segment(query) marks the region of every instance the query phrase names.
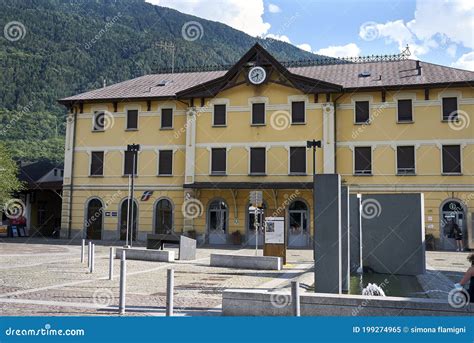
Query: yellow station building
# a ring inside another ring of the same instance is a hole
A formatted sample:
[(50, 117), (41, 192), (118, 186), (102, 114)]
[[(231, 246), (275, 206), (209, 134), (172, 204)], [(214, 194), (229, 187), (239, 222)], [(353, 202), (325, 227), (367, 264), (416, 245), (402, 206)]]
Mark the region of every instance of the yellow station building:
[(312, 150), (306, 148), (306, 140), (322, 140), (322, 146), (316, 153), (316, 173), (338, 173), (352, 193), (423, 192), (425, 197), (425, 231), (436, 239), (436, 249), (449, 249), (455, 245), (442, 232), (447, 217), (456, 220), (466, 232), (474, 205), (474, 72), (401, 58), (346, 62), (337, 61), (302, 66), (281, 64), (257, 43), (229, 70), (147, 75), (60, 100), (68, 108), (61, 236), (109, 240), (124, 240), (126, 229), (129, 176), (133, 168), (132, 153), (126, 152), (128, 144), (140, 144), (136, 169), (134, 201), (134, 238), (144, 241), (149, 233), (187, 233), (208, 244), (255, 244), (254, 214), (249, 205), (249, 190), (263, 190), (265, 215), (286, 217), (288, 247), (309, 247), (315, 229), (312, 222)]

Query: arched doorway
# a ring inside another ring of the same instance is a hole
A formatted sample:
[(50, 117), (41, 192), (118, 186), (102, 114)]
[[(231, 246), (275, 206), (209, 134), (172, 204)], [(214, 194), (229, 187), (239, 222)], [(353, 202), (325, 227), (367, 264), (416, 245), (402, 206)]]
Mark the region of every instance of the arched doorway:
[(222, 200), (218, 199), (219, 200), (214, 200), (209, 204), (208, 213), (208, 238), (209, 244), (227, 244), (228, 226), (228, 207), (226, 203)]
[(456, 251), (456, 243), (453, 237), (451, 237), (447, 234), (452, 223), (456, 223), (461, 229), (463, 233), (463, 240), (465, 244), (467, 236), (466, 233), (466, 215), (465, 208), (459, 200), (455, 199), (447, 199), (441, 204), (440, 209), (440, 249), (445, 250)]
[(85, 225), (86, 231), (86, 239), (95, 240), (99, 240), (102, 238), (103, 220), (103, 205), (101, 200), (97, 198), (93, 198), (88, 201), (87, 206)]
[(307, 205), (304, 201), (300, 200), (295, 200), (289, 205), (288, 212), (288, 247), (305, 247), (309, 246), (310, 237), (309, 232), (309, 209)]
[[(247, 210), (246, 220), (247, 226), (246, 230), (247, 234), (247, 245), (255, 247), (256, 238), (255, 231), (256, 233), (255, 222), (255, 208), (248, 203)], [(263, 223), (265, 216), (265, 211), (267, 208), (265, 201), (262, 205), (263, 212), (257, 213), (257, 223)], [(259, 227), (258, 234), (258, 246), (262, 246), (264, 242), (264, 229), (261, 227)]]
[(170, 200), (165, 198), (157, 200), (155, 207), (154, 219), (154, 232), (157, 234), (171, 234), (173, 231), (173, 208), (172, 204)]
[[(127, 198), (122, 201), (120, 208), (120, 217), (119, 226), (120, 236), (120, 240), (126, 240), (127, 234), (127, 220), (128, 216), (127, 214), (129, 206), (128, 205), (129, 199)], [(138, 212), (137, 206), (137, 202), (134, 198), (132, 202), (133, 206), (133, 213), (132, 234), (132, 239), (136, 241), (137, 235)]]

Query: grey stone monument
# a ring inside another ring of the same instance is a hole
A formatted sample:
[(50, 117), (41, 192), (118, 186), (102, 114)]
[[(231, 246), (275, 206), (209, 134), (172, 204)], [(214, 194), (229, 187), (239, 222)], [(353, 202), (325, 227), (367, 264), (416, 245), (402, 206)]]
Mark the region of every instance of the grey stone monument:
[(342, 186), (341, 189), (341, 254), (342, 276), (342, 291), (346, 294), (349, 290), (350, 273), (349, 254), (349, 246), (350, 242), (349, 227), (349, 188), (346, 186)]
[(352, 273), (357, 272), (358, 269), (361, 268), (361, 225), (360, 200), (361, 194), (351, 194), (349, 197), (349, 229), (350, 239), (349, 243), (350, 249), (350, 272)]
[(342, 293), (341, 232), (341, 182), (340, 175), (336, 174), (324, 174), (316, 176), (316, 181), (314, 186), (314, 190), (316, 197), (314, 212), (315, 234), (314, 247), (315, 265), (314, 269), (315, 275), (315, 291), (322, 293), (334, 293), (338, 294)]
[(404, 275), (415, 275), (425, 273), (425, 249), (424, 240), (425, 236), (424, 225), (424, 198), (422, 193), (412, 194), (362, 194), (361, 213), (362, 222), (363, 266), (371, 268), (374, 272)]
[(196, 258), (196, 240), (185, 236), (181, 234), (179, 241), (179, 260), (195, 260)]

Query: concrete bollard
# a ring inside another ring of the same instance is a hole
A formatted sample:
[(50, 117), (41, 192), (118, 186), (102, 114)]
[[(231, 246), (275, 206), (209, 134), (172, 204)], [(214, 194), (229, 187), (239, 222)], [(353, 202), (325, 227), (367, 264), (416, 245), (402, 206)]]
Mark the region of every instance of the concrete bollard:
[(92, 242), (89, 241), (88, 244), (88, 268), (90, 271), (91, 262), (92, 246)]
[(93, 273), (94, 271), (94, 267), (95, 251), (95, 244), (92, 244), (91, 248), (91, 252), (90, 269), (90, 273)]
[(126, 254), (124, 250), (122, 253), (120, 265), (120, 284), (119, 305), (119, 314), (125, 314), (125, 303), (126, 297), (125, 299), (126, 287)]
[(292, 281), (291, 284), (291, 295), (292, 311), (293, 315), (299, 317), (300, 315), (300, 301), (299, 282), (297, 281)]
[(173, 316), (173, 312), (174, 294), (174, 270), (172, 269), (168, 269), (167, 272), (167, 288), (166, 309), (166, 316)]
[(84, 261), (85, 245), (85, 239), (82, 239), (81, 244), (81, 263), (85, 262)]
[(112, 247), (110, 247), (109, 258), (109, 280), (112, 280), (113, 278), (114, 260), (114, 248)]

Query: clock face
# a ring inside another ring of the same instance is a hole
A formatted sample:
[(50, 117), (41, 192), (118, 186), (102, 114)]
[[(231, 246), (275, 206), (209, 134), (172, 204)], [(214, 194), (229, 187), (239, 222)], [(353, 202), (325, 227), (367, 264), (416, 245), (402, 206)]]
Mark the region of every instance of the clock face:
[(253, 67), (249, 72), (249, 78), (250, 82), (256, 85), (263, 83), (266, 77), (266, 72), (264, 68), (256, 66), (258, 67)]

